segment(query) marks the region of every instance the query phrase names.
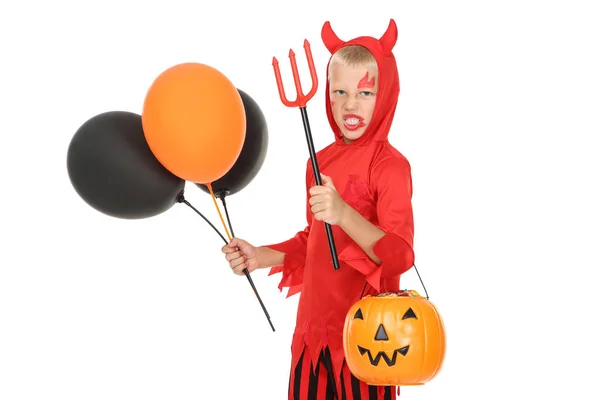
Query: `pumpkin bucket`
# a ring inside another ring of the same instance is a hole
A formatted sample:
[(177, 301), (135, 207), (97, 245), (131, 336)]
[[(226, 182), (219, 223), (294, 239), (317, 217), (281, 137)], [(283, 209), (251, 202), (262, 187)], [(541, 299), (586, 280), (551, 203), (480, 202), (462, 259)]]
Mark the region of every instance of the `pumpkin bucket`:
[(421, 385), (433, 379), (441, 369), (445, 353), (445, 332), (441, 317), (435, 306), (427, 298), (421, 297), (415, 290), (404, 290), (397, 292), (387, 292), (375, 296), (367, 295), (355, 303), (349, 310), (346, 317), (343, 333), (343, 345), (347, 364), (351, 372), (360, 380), (370, 385), (385, 386), (404, 386)]

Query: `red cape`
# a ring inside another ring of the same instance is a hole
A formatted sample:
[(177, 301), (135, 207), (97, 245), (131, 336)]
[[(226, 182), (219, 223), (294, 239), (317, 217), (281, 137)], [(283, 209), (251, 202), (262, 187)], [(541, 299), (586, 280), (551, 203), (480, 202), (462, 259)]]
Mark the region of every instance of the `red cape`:
[(351, 144), (344, 144), (340, 130), (332, 117), (328, 79), (325, 94), (327, 116), (334, 134), (334, 142), (316, 154), (320, 171), (331, 177), (343, 200), (387, 234), (375, 244), (374, 251), (383, 264), (378, 265), (338, 226), (332, 226), (340, 267), (337, 271), (333, 269), (326, 231), (322, 222), (314, 220), (308, 201), (308, 189), (316, 184), (310, 160), (307, 161), (306, 174), (307, 205), (306, 210), (307, 226), (291, 239), (267, 247), (286, 253), (283, 265), (271, 268), (269, 275), (282, 272), (279, 288), (289, 287), (288, 296), (301, 292), (292, 347), (292, 371), (305, 348), (315, 366), (322, 349), (327, 346), (331, 353), (335, 375), (339, 378), (344, 359), (342, 332), (347, 311), (360, 297), (366, 282), (370, 284), (364, 294), (398, 290), (400, 275), (412, 267), (414, 259), (413, 246), (412, 182), (410, 165), (406, 158), (389, 143), (388, 136), (399, 96), (399, 80), (396, 62), (392, 50), (397, 38), (396, 24), (392, 20), (385, 34), (379, 39), (371, 37), (359, 37), (343, 43), (335, 34), (327, 21), (323, 27), (322, 38), (331, 55), (343, 46), (355, 44), (367, 47), (377, 59), (379, 85), (373, 117), (363, 136)]

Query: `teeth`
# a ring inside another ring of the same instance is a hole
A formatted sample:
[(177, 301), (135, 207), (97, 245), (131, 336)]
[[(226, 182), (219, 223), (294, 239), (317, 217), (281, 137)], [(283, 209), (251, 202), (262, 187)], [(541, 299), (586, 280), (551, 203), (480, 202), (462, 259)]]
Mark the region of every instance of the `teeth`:
[(345, 119), (345, 122), (350, 125), (355, 125), (359, 123), (361, 121), (357, 118), (349, 118)]

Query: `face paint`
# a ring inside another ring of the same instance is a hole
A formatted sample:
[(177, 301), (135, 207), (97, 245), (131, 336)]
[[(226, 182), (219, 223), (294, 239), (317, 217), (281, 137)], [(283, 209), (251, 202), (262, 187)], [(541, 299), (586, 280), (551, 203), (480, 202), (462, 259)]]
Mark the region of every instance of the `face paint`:
[(359, 82), (357, 88), (369, 88), (371, 89), (375, 87), (375, 77), (371, 78), (371, 80), (368, 80), (368, 71)]
[(374, 112), (377, 83), (377, 69), (365, 66), (357, 67), (339, 64), (332, 65), (331, 75), (330, 100), (331, 112), (334, 120), (341, 132), (344, 143), (350, 143), (363, 135), (372, 118)]

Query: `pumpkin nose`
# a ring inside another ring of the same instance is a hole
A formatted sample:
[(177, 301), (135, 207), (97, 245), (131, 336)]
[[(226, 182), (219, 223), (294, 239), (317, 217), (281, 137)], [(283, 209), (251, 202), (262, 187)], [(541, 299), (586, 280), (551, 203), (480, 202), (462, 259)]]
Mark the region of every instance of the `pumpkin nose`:
[(381, 340), (385, 341), (389, 340), (385, 330), (383, 324), (380, 324), (375, 337), (375, 340)]

